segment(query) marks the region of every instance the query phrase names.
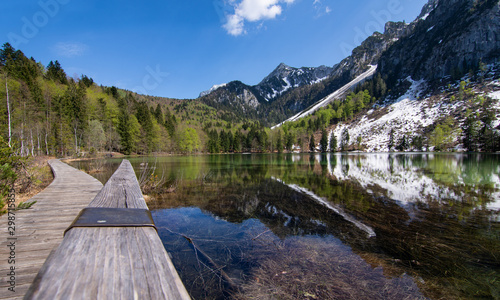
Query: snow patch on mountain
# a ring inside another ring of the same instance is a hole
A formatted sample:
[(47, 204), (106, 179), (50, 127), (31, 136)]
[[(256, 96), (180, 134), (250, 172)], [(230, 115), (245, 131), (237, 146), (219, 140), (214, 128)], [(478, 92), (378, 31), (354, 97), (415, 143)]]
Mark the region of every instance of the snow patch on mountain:
[(419, 130), (432, 124), (439, 118), (459, 109), (464, 104), (461, 102), (449, 103), (441, 101), (432, 101), (429, 99), (419, 99), (426, 85), (425, 81), (415, 81), (408, 79), (413, 83), (407, 93), (391, 103), (385, 103), (375, 109), (369, 111), (359, 119), (347, 124), (339, 124), (333, 132), (339, 142), (341, 139), (341, 134), (344, 129), (349, 130), (350, 140), (351, 144), (360, 136), (366, 152), (389, 151), (388, 147), (391, 128), (395, 133), (394, 139), (395, 143), (404, 134), (409, 137), (420, 134)]
[(213, 85), (209, 90), (205, 91), (204, 91), (200, 93), (199, 97), (202, 97), (209, 94), (218, 89), (226, 86), (227, 84), (228, 83), (223, 83), (225, 84)]
[(428, 13), (423, 16), (419, 18), (422, 20), (426, 20), (430, 13)]
[(297, 68), (291, 67), (283, 63), (281, 63), (278, 67), (262, 80), (258, 85), (254, 86), (257, 91), (264, 97), (266, 101), (271, 101), (282, 95), (289, 90), (303, 86), (313, 84), (321, 81), (329, 77), (334, 68), (322, 66), (316, 68), (306, 67)]
[(498, 100), (500, 100), (500, 91), (494, 91), (496, 92), (492, 92), (487, 95), (493, 99)]
[(279, 127), (286, 122), (292, 122), (300, 119), (313, 113), (319, 109), (327, 105), (336, 99), (341, 97), (350, 90), (358, 84), (371, 77), (375, 72), (378, 66), (374, 65), (370, 65), (368, 70), (363, 73), (354, 79), (350, 82), (334, 92), (328, 96), (324, 98), (311, 107), (295, 115), (283, 122), (271, 128), (273, 129)]

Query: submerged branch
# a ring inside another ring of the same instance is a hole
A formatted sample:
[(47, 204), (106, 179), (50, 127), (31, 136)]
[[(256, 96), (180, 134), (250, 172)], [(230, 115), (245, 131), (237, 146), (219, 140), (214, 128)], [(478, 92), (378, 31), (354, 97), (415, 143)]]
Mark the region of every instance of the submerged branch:
[[(194, 240), (186, 235), (175, 232), (165, 227), (164, 228), (168, 231), (173, 234), (178, 235), (182, 237), (187, 240), (189, 244), (193, 249), (195, 253), (198, 264), (202, 263), (204, 265), (213, 273), (223, 278), (230, 288), (237, 291), (239, 290), (236, 284), (233, 279), (229, 277), (223, 269), (224, 267), (218, 264), (207, 254), (199, 247), (196, 245)], [(208, 264), (201, 262), (200, 257), (208, 263)]]

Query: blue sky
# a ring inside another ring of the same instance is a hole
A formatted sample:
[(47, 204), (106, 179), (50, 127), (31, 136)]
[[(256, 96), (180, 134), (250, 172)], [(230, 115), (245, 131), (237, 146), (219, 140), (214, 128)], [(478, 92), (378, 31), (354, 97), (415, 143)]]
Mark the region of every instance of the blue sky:
[(110, 0), (104, 1), (50, 0), (28, 1), (0, 1), (0, 43), (9, 42), (16, 48), (46, 65), (52, 60), (58, 60), (69, 76), (87, 75), (99, 84), (118, 87), (151, 95), (175, 98), (196, 98), (200, 92), (209, 89), (212, 85), (238, 80), (254, 86), (282, 62), (294, 67), (327, 65), (332, 66), (350, 54), (351, 50), (375, 30), (382, 31), (386, 20), (411, 22), (418, 16), (426, 0), (361, 0), (349, 1), (327, 0), (176, 0), (153, 0), (142, 2), (126, 0)]

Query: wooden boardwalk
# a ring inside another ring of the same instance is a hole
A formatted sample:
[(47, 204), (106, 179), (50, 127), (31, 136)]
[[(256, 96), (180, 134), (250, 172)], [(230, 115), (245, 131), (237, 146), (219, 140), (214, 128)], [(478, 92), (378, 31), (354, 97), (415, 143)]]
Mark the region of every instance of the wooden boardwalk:
[[(7, 215), (0, 217), (0, 238), (2, 242), (0, 248), (0, 299), (22, 299), (50, 253), (63, 241), (63, 232), (72, 222), (81, 210), (88, 205), (102, 188), (102, 184), (93, 177), (58, 160), (49, 161), (55, 177), (54, 181), (43, 191), (30, 199), (30, 201), (38, 201), (31, 209), (16, 211), (15, 230), (15, 264), (8, 264), (9, 252), (8, 242)], [(8, 291), (8, 275), (11, 266), (15, 266), (15, 292)]]
[[(191, 298), (186, 290), (155, 229), (152, 225), (152, 219), (142, 193), (132, 166), (128, 160), (123, 160), (120, 166), (96, 196), (76, 222), (77, 226), (70, 229), (57, 249), (50, 254), (34, 280), (26, 295), (26, 299), (64, 300), (69, 299), (172, 299), (187, 300)], [(146, 220), (142, 218), (146, 214)]]

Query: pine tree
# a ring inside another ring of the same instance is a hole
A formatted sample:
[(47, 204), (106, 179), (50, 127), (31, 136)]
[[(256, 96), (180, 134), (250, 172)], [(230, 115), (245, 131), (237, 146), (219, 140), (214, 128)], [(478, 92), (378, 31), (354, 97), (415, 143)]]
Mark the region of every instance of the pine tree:
[(332, 136), (330, 142), (330, 151), (333, 152), (337, 152), (338, 144), (337, 138), (336, 138), (335, 134), (332, 134)]
[(130, 116), (127, 112), (126, 110), (122, 109), (121, 108), (118, 120), (118, 125), (117, 130), (120, 136), (121, 148), (124, 154), (131, 154), (133, 151), (134, 146), (133, 146), (131, 130), (130, 120)]
[(316, 145), (314, 135), (313, 133), (310, 138), (309, 147), (310, 152), (315, 152), (316, 150)]
[(68, 84), (68, 82), (66, 74), (62, 68), (59, 62), (56, 60), (55, 62), (51, 61), (50, 62), (47, 67), (47, 71), (46, 76), (50, 79), (63, 84)]
[(357, 136), (356, 140), (357, 146), (357, 150), (361, 150), (362, 136), (360, 135), (358, 136)]
[(164, 120), (163, 113), (161, 107), (162, 106), (158, 103), (154, 112), (154, 116), (159, 124), (164, 124)]
[(397, 147), (396, 147), (398, 151), (403, 151), (407, 150), (409, 146), (408, 143), (406, 136), (407, 135), (403, 135), (403, 136), (400, 140)]
[(289, 131), (285, 136), (285, 140), (286, 148), (288, 151), (292, 151), (293, 149), (293, 143), (295, 138), (293, 133)]
[(219, 136), (216, 130), (214, 129), (213, 129), (208, 133), (209, 138), (207, 146), (207, 149), (209, 153), (218, 153), (220, 152), (219, 141)]
[(342, 151), (346, 151), (349, 145), (350, 139), (349, 132), (347, 128), (344, 128), (341, 134), (341, 147)]
[(326, 130), (324, 128), (322, 131), (322, 134), (320, 142), (320, 148), (322, 153), (326, 153), (327, 152), (328, 142), (328, 135)]
[(394, 137), (394, 130), (395, 129), (391, 128), (389, 136), (389, 140), (388, 147), (389, 151), (393, 151), (392, 150), (394, 147), (394, 142), (395, 144)]
[(233, 144), (233, 148), (234, 152), (241, 152), (242, 148), (242, 134), (240, 131), (236, 131), (236, 132), (234, 135)]
[(12, 47), (10, 43), (5, 43), (2, 49), (0, 49), (0, 66), (6, 66), (8, 62), (14, 58), (15, 49)]
[(170, 137), (174, 137), (176, 126), (177, 124), (176, 119), (174, 114), (173, 116), (168, 108), (167, 108), (165, 116), (165, 122), (164, 124)]
[(281, 132), (281, 130), (278, 130), (278, 135), (276, 148), (277, 148), (278, 153), (282, 153), (283, 151), (283, 142)]

